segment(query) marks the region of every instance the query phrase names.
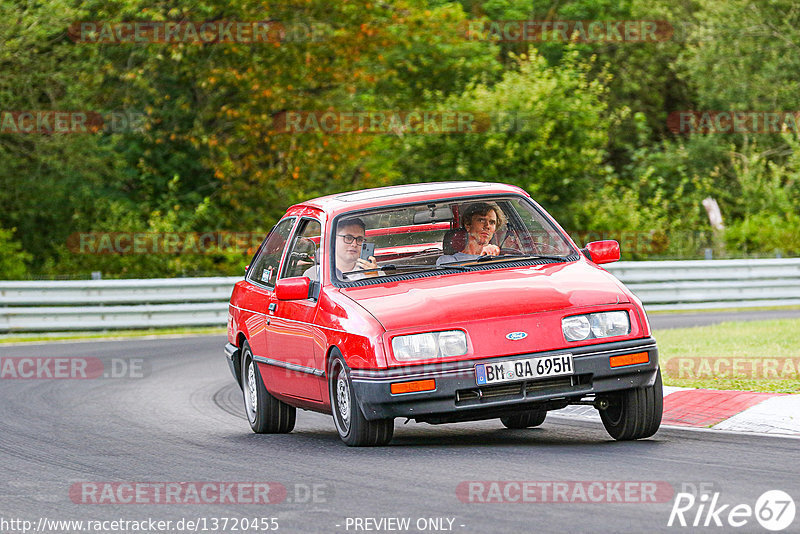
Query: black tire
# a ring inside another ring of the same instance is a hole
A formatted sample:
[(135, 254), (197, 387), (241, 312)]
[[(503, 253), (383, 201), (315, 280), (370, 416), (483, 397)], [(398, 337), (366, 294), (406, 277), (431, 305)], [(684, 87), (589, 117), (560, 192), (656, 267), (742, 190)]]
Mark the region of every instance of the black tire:
[(649, 437), (655, 434), (660, 426), (663, 410), (663, 391), (661, 374), (659, 369), (653, 386), (643, 388), (627, 390), (607, 397), (610, 403), (609, 407), (604, 410), (600, 410), (601, 419), (607, 431), (614, 439), (619, 441), (640, 439)]
[(241, 349), (241, 378), (246, 415), (251, 428), (256, 433), (263, 433), (274, 434), (291, 432), (295, 426), (296, 416), (296, 408), (281, 401), (272, 396), (266, 389), (260, 372), (253, 358), (249, 344), (245, 341)]
[(527, 412), (510, 415), (500, 419), (504, 426), (510, 429), (521, 429), (540, 426), (545, 420), (547, 414), (547, 410), (532, 410)]
[(350, 371), (341, 353), (334, 349), (328, 367), (328, 378), (329, 390), (334, 421), (340, 437), (345, 444), (352, 447), (364, 447), (385, 445), (391, 441), (393, 435), (394, 419), (367, 420), (359, 408), (350, 377)]

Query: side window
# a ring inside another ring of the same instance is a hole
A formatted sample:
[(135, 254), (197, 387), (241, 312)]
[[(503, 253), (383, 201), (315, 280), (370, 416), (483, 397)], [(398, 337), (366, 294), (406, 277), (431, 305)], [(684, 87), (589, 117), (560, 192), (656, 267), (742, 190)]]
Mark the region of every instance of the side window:
[(318, 252), (321, 234), (321, 226), (319, 221), (311, 219), (302, 219), (293, 237), (283, 272), (279, 278), (307, 276), (313, 280), (319, 280), (318, 272), (319, 258)]
[(281, 221), (275, 226), (267, 237), (263, 246), (260, 254), (248, 270), (248, 279), (258, 283), (274, 286), (277, 277), (278, 269), (282, 253), (285, 247), (289, 234), (294, 223), (294, 218), (289, 218)]

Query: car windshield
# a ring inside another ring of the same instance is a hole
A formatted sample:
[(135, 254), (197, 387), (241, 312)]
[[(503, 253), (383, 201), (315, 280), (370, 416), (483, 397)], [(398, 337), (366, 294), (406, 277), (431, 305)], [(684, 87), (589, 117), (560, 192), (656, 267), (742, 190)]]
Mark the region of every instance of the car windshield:
[(339, 280), (349, 281), (423, 271), (447, 269), (462, 269), (466, 266), (491, 262), (510, 262), (533, 258), (543, 258), (558, 261), (576, 252), (564, 235), (530, 202), (522, 197), (488, 197), (454, 200), (379, 209), (340, 216), (337, 221), (333, 238), (335, 245), (335, 272)]

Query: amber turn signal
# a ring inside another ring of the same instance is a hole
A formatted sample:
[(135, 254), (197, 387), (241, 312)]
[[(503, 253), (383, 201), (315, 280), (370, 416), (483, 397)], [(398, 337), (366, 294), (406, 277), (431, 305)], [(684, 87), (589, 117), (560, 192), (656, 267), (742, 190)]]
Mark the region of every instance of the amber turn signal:
[(615, 356), (611, 356), (609, 360), (612, 368), (645, 363), (649, 363), (649, 353), (645, 352), (638, 353)]
[(396, 394), (426, 391), (431, 391), (436, 389), (435, 379), (425, 379), (427, 380), (422, 380), (406, 382), (392, 383), (390, 388), (392, 394)]

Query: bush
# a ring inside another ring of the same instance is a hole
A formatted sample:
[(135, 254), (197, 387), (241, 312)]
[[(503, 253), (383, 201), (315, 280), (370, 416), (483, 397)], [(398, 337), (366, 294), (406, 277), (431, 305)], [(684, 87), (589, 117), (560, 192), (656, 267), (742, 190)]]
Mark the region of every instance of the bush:
[(27, 273), (26, 263), (32, 260), (32, 255), (24, 251), (19, 242), (13, 240), (14, 229), (8, 230), (0, 228), (0, 279), (6, 280), (11, 279), (21, 279), (26, 277)]
[(795, 213), (784, 214), (770, 213), (758, 213), (747, 217), (731, 224), (725, 230), (724, 237), (729, 254), (742, 255), (770, 255), (778, 253), (783, 256), (800, 256), (800, 217)]
[(581, 202), (604, 183), (610, 170), (603, 164), (610, 122), (603, 99), (606, 90), (602, 82), (589, 80), (590, 65), (579, 60), (576, 53), (567, 54), (560, 66), (552, 67), (531, 48), (531, 55), (516, 58), (518, 69), (506, 71), (501, 81), (494, 85), (476, 83), (461, 94), (446, 100), (438, 109), (472, 112), (486, 120), (484, 132), (408, 136), (398, 162), (405, 182), (461, 180), (480, 180), (506, 182), (523, 187), (559, 220), (570, 225)]

